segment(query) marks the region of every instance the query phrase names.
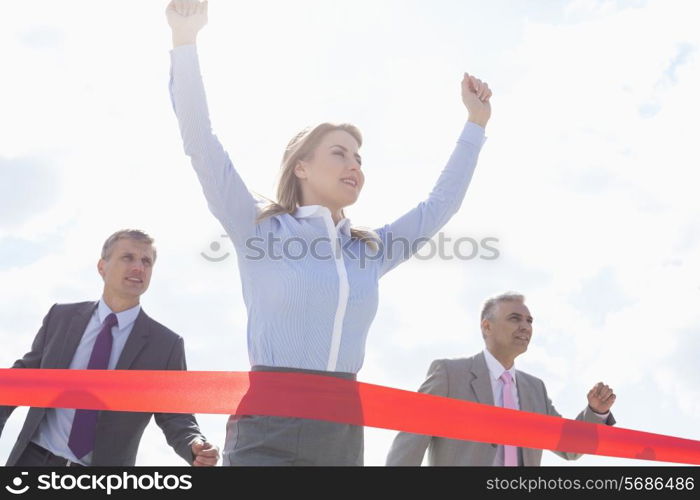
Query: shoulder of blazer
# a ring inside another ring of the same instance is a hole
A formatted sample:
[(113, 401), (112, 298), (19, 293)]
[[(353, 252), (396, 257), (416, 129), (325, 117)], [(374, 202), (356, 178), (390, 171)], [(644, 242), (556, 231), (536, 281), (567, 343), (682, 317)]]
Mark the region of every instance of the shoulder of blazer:
[(445, 359), (437, 360), (435, 361), (440, 362), (444, 366), (448, 373), (454, 373), (462, 375), (465, 373), (470, 373), (474, 365), (475, 360), (482, 354), (478, 353), (474, 355), (469, 357)]
[(66, 314), (87, 313), (91, 313), (97, 305), (98, 301), (85, 301), (83, 302), (72, 303), (58, 304), (58, 303), (53, 306), (55, 314), (59, 314), (61, 315)]
[(142, 318), (143, 324), (148, 325), (149, 334), (157, 336), (159, 339), (171, 342), (179, 341), (182, 337), (152, 318), (141, 308), (139, 314)]
[(516, 369), (516, 376), (521, 379), (524, 379), (528, 384), (532, 386), (545, 388), (544, 381), (537, 377), (526, 372)]
[(60, 334), (64, 334), (68, 333), (69, 325), (77, 325), (82, 324), (87, 325), (89, 320), (96, 308), (98, 303), (97, 301), (84, 301), (86, 302), (55, 304), (51, 307), (46, 317), (50, 319), (47, 325), (47, 336), (51, 336), (56, 333)]

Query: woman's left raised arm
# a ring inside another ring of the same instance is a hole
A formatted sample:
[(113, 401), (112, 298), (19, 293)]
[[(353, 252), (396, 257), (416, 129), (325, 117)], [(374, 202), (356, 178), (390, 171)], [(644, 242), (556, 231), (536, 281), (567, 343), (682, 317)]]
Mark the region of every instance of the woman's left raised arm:
[(469, 117), (448, 162), (428, 198), (395, 221), (376, 230), (381, 242), (380, 276), (384, 274), (406, 260), (421, 246), (420, 242), (433, 237), (450, 219), (458, 210), (462, 203), (473, 174), (481, 147), (484, 141), (485, 127), (491, 116), (490, 98), (492, 94), (488, 84), (471, 75), (465, 73), (461, 84), (462, 100), (469, 113)]

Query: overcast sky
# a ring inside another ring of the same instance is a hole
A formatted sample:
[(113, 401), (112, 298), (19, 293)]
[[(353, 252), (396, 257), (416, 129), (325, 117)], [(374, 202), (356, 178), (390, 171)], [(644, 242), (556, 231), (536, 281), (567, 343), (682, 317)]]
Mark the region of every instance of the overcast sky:
[[(273, 197), (280, 156), (289, 138), (304, 126), (322, 120), (355, 122), (366, 137), (362, 151), (366, 182), (360, 201), (346, 212), (356, 226), (380, 227), (427, 197), (467, 117), (458, 90), (464, 70), (490, 82), (493, 114), (477, 170), (460, 211), (444, 229), (446, 237), (497, 238), (498, 258), (462, 260), (414, 259), (388, 274), (381, 282), (379, 309), (370, 331), (360, 380), (410, 390), (419, 388), (432, 359), (469, 356), (483, 349), (477, 318), (483, 298), (508, 289), (523, 292), (535, 319), (532, 345), (515, 366), (544, 380), (557, 410), (571, 419), (585, 406), (587, 392), (598, 380), (610, 384), (618, 395), (613, 411), (621, 427), (699, 440), (700, 388), (697, 361), (700, 350), (700, 214), (697, 191), (700, 67), (696, 1), (539, 1), (391, 0), (242, 2), (210, 0), (210, 22), (200, 37), (199, 51), (214, 128), (251, 191)], [(248, 370), (244, 301), (232, 246), (209, 210), (182, 146), (168, 95), (170, 35), (161, 0), (87, 1), (62, 2), (30, 0), (9, 3), (0, 19), (0, 326), (0, 365), (9, 366), (26, 351), (51, 304), (99, 299), (103, 285), (95, 267), (103, 240), (116, 229), (136, 226), (155, 236), (160, 256), (142, 306), (152, 316), (184, 337), (190, 370)], [(153, 422), (141, 442), (138, 465), (182, 464)], [(395, 432), (367, 428), (365, 461), (370, 465), (382, 465)], [(18, 408), (0, 436), (0, 462), (5, 462), (27, 411)], [(226, 416), (200, 416), (203, 433), (223, 447)], [(650, 465), (646, 462), (586, 455), (573, 465)], [(558, 456), (545, 452), (543, 465), (566, 465)]]

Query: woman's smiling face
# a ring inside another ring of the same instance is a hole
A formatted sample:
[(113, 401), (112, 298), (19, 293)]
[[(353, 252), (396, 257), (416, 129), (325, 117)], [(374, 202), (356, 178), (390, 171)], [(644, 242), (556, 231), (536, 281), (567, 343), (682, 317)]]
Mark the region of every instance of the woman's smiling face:
[(349, 133), (343, 130), (333, 130), (324, 136), (308, 158), (299, 161), (294, 170), (302, 190), (303, 205), (322, 205), (333, 211), (339, 210), (356, 202), (364, 184), (364, 174), (361, 169), (361, 158), (358, 152), (359, 145), (356, 139)]

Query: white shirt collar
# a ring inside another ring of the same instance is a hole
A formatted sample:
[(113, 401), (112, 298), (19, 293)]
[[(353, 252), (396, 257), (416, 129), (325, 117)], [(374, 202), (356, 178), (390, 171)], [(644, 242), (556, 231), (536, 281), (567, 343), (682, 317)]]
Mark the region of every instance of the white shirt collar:
[(307, 205), (305, 206), (299, 206), (294, 213), (294, 217), (299, 218), (319, 217), (325, 214), (331, 214), (328, 208), (324, 206), (318, 205)]
[(491, 354), (488, 348), (484, 348), (484, 353), (485, 359), (492, 381), (498, 381), (502, 375), (505, 371), (509, 372), (513, 381), (514, 385), (517, 385), (516, 380), (516, 372), (514, 363), (510, 369), (506, 370), (504, 366)]
[[(135, 322), (136, 319), (140, 311), (140, 304), (139, 304), (127, 310), (116, 313), (118, 324), (118, 328), (120, 331)], [(98, 304), (98, 317), (101, 325), (102, 325), (108, 315), (113, 312), (104, 301), (104, 298), (101, 298)]]
[[(322, 217), (326, 216), (330, 217), (330, 211), (327, 207), (319, 205), (307, 205), (298, 207), (294, 213), (293, 216), (298, 219), (314, 217)], [(346, 235), (346, 236), (350, 236), (350, 232), (351, 226), (350, 219), (346, 218), (342, 218), (335, 226), (337, 231)]]

